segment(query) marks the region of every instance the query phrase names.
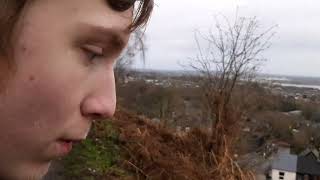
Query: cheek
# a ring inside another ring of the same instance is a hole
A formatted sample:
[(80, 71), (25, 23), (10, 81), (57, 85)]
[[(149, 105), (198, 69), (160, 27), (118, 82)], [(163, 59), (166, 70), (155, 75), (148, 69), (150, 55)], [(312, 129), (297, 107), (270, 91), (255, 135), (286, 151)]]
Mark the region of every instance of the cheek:
[(68, 103), (70, 102), (64, 94), (68, 94), (66, 92), (62, 92), (61, 88), (57, 88), (49, 82), (38, 82), (37, 76), (31, 75), (28, 78), (29, 84), (17, 88), (21, 88), (20, 92), (18, 92), (16, 103), (21, 105), (17, 107), (16, 112), (20, 117), (16, 118), (21, 127), (25, 127), (25, 131), (32, 131), (31, 134), (43, 131), (54, 132), (54, 129), (58, 127), (63, 125), (64, 121), (68, 115), (66, 112), (70, 112), (70, 106)]
[[(18, 147), (24, 147), (24, 154), (30, 155), (41, 151), (50, 142), (57, 137), (65, 127), (68, 119), (70, 119), (71, 109), (68, 100), (63, 91), (56, 88), (49, 82), (43, 82), (35, 75), (25, 76), (24, 80), (18, 80), (14, 79), (14, 84), (10, 81), (8, 88), (8, 93), (4, 100), (6, 101), (0, 106), (1, 119), (6, 120), (0, 122), (0, 130), (1, 128), (0, 136), (1, 142), (8, 144), (2, 148), (6, 149), (15, 149)], [(1, 109), (6, 109), (3, 112)]]
[(21, 43), (18, 49), (17, 55), (18, 77), (21, 81), (16, 84), (24, 87), (25, 91), (30, 93), (26, 100), (26, 104), (31, 103), (33, 108), (41, 115), (42, 113), (51, 114), (48, 118), (53, 117), (58, 120), (60, 120), (63, 113), (64, 114), (76, 106), (78, 99), (75, 98), (76, 92), (80, 89), (79, 85), (84, 75), (84, 71), (79, 71), (76, 63), (74, 63), (72, 55), (63, 47), (60, 48), (55, 46), (56, 43), (51, 43), (48, 45), (49, 40), (35, 39), (27, 44)]
[(29, 75), (28, 78), (29, 83), (28, 87), (30, 93), (26, 100), (26, 103), (31, 103), (30, 107), (33, 107), (36, 115), (41, 116), (37, 118), (39, 121), (42, 120), (49, 126), (58, 126), (64, 123), (76, 112), (78, 104), (79, 99), (74, 88), (76, 82), (72, 81), (66, 81), (66, 78), (52, 77), (39, 74), (40, 75)]
[(74, 70), (76, 67), (72, 67), (66, 63), (57, 59), (62, 59), (55, 56), (45, 57), (38, 53), (34, 54), (28, 50), (20, 53), (17, 65), (17, 70), (10, 93), (10, 98), (13, 103), (12, 114), (16, 115), (14, 126), (18, 128), (23, 127), (25, 128), (16, 129), (22, 132), (33, 134), (38, 133), (43, 135), (45, 131), (48, 136), (52, 134), (57, 133), (58, 129), (64, 130), (63, 129), (66, 123), (75, 116), (79, 114), (79, 104), (81, 97), (81, 79), (84, 73)]
[(22, 91), (16, 92), (20, 108), (18, 112), (24, 112), (24, 116), (27, 120), (25, 125), (30, 122), (41, 128), (37, 128), (38, 135), (46, 131), (50, 133), (57, 133), (58, 129), (64, 130), (63, 128), (73, 123), (81, 117), (80, 108), (81, 101), (90, 87), (88, 81), (88, 75), (90, 71), (82, 64), (73, 48), (70, 44), (68, 38), (64, 36), (52, 36), (45, 32), (40, 31), (40, 34), (36, 34), (32, 31), (27, 29), (22, 33), (15, 50), (17, 68), (16, 79), (18, 79), (15, 86)]
[[(68, 97), (68, 90), (63, 87), (63, 83), (58, 84), (54, 81), (47, 74), (43, 73), (39, 70), (34, 70), (38, 73), (32, 74), (21, 74), (19, 79), (16, 83), (15, 87), (16, 95), (15, 102), (20, 104), (16, 110), (17, 114), (24, 117), (23, 124), (24, 122), (24, 127), (37, 128), (47, 130), (51, 127), (58, 126), (62, 123), (63, 115), (66, 116), (65, 112), (70, 111), (69, 106), (70, 108)], [(32, 73), (34, 72), (29, 69)]]

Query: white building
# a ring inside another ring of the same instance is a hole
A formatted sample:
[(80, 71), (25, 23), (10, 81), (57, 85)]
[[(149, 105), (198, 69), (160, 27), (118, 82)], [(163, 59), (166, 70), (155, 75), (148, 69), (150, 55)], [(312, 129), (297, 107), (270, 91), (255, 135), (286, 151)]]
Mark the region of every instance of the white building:
[(296, 180), (297, 178), (296, 171), (297, 173), (297, 163), (298, 159), (297, 155), (293, 155), (289, 153), (290, 149), (281, 149), (278, 154), (273, 161), (272, 165), (272, 169), (271, 174), (272, 180)]
[(273, 169), (272, 171), (271, 178), (272, 176), (272, 180), (296, 180), (297, 176), (296, 178), (296, 172), (287, 171), (283, 170)]
[(299, 155), (296, 155), (290, 154), (290, 148), (281, 148), (278, 153), (276, 157), (273, 160), (272, 166), (271, 170), (269, 174), (269, 177), (271, 177), (271, 180), (320, 180), (320, 166), (319, 155), (318, 151), (308, 149)]

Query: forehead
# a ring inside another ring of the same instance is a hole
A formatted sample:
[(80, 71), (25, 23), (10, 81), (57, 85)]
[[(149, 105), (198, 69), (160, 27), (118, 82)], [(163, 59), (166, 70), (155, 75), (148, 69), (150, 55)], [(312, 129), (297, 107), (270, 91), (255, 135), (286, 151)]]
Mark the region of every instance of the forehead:
[(132, 22), (133, 10), (132, 8), (126, 11), (122, 12), (118, 12), (111, 9), (106, 1), (107, 0), (40, 0), (35, 0), (27, 6), (26, 11), (26, 17), (23, 19), (26, 19), (28, 24), (35, 22), (42, 22), (43, 24), (47, 24), (51, 26), (73, 26), (79, 24), (84, 24), (103, 27), (107, 29), (112, 29), (121, 31), (125, 32)]

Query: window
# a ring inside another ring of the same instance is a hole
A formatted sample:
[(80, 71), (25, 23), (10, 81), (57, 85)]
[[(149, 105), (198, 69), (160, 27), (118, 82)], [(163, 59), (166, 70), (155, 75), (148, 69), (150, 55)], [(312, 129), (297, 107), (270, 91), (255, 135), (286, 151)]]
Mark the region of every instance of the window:
[(279, 172), (279, 179), (282, 180), (284, 179), (285, 173), (283, 172)]

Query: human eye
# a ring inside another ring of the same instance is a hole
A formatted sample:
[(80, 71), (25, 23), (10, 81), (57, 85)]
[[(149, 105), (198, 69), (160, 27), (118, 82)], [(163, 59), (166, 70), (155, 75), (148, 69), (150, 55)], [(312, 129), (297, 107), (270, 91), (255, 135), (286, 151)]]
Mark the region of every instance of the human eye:
[(84, 47), (82, 48), (85, 54), (87, 59), (91, 61), (96, 59), (99, 58), (97, 59), (104, 57), (104, 52), (103, 48), (95, 45), (84, 45), (86, 46), (82, 46)]

